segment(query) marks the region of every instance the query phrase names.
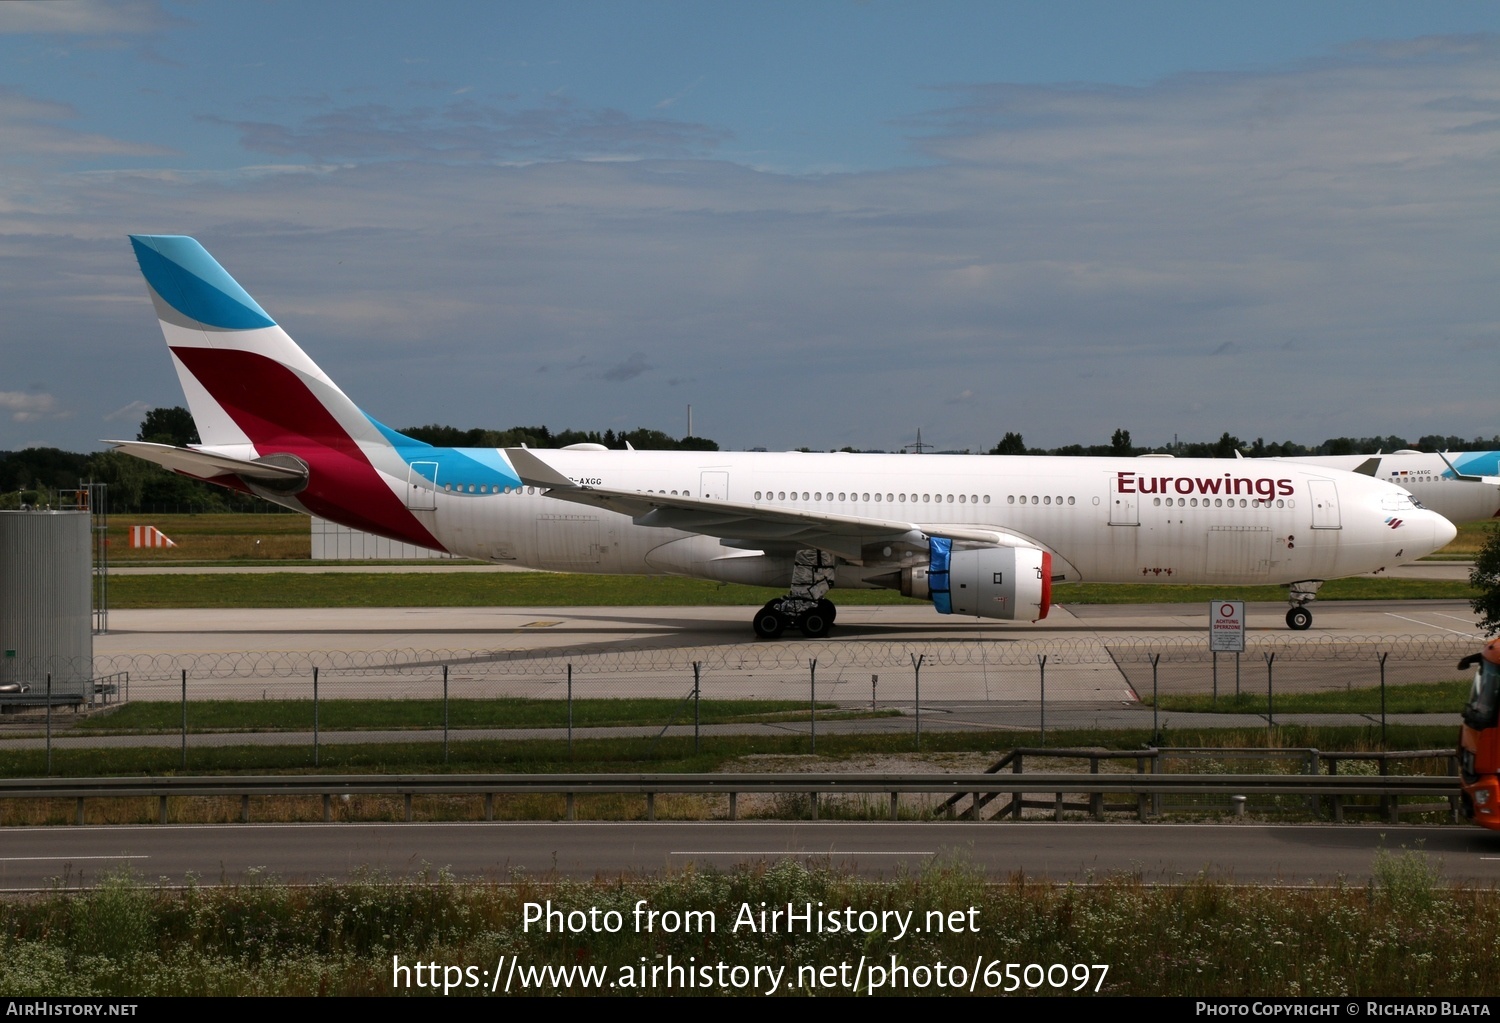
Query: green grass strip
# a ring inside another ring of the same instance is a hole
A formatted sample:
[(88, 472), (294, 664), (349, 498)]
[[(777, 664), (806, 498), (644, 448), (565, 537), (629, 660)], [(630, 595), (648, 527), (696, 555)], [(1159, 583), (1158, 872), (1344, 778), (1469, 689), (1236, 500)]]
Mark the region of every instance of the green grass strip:
[[(110, 600), (113, 608), (502, 607), (680, 606), (757, 606), (781, 594), (779, 590), (682, 578), (540, 573), (289, 573), (214, 573), (171, 575), (120, 575), (110, 579)], [(1054, 588), (1053, 601), (1060, 604), (1202, 603), (1217, 599), (1284, 602), (1285, 590), (1278, 586), (1185, 586), (1126, 584), (1063, 584)], [(1329, 581), (1319, 593), (1322, 600), (1427, 599), (1471, 599), (1475, 594), (1466, 582), (1358, 578)], [(887, 590), (838, 590), (832, 595), (836, 603), (849, 606), (926, 604)]]
[[(313, 768), (311, 744), (288, 746), (189, 747), (185, 769), (177, 747), (61, 748), (53, 750), (51, 775), (69, 777), (140, 775), (267, 773), (477, 773), (710, 772), (749, 755), (805, 756), (811, 753), (807, 736), (791, 734), (783, 736), (704, 736), (696, 753), (692, 737), (576, 739), (571, 753), (563, 740), (452, 740), (447, 764), (439, 742), (422, 742), (322, 745), (319, 768)], [(1310, 747), (1328, 751), (1446, 748), (1455, 744), (1456, 728), (1393, 725), (1383, 746), (1379, 725), (1326, 727), (1282, 726), (1275, 728), (1164, 728), (1158, 746), (1222, 748), (1269, 747)], [(1152, 744), (1150, 730), (1049, 730), (1044, 741), (1037, 733), (1007, 731), (923, 733), (922, 753), (981, 752), (1000, 758), (1004, 751), (1023, 746), (1090, 747), (1128, 751)], [(901, 755), (916, 751), (914, 735), (906, 734), (819, 734), (817, 756), (831, 761), (852, 757)], [(0, 750), (0, 777), (37, 777), (48, 773), (44, 750)]]
[[(235, 730), (310, 730), (313, 725), (313, 703), (309, 700), (274, 700), (252, 701), (214, 700), (188, 703), (188, 732)], [(330, 730), (366, 729), (441, 728), (443, 721), (443, 702), (439, 699), (336, 699), (319, 701), (318, 727)], [(447, 704), (450, 728), (564, 728), (569, 722), (567, 701), (560, 699), (513, 698), (453, 699)], [(610, 726), (661, 726), (671, 722), (692, 723), (695, 711), (690, 699), (574, 699), (572, 706), (572, 724), (578, 728)], [(182, 705), (171, 702), (134, 702), (78, 723), (77, 731), (178, 732), (182, 723)], [(700, 723), (713, 724), (806, 718), (809, 704), (797, 701), (758, 700), (701, 700), (697, 709)], [(838, 704), (819, 703), (819, 711), (838, 711)]]
[[(1467, 699), (1471, 682), (1459, 681), (1391, 685), (1386, 687), (1385, 708), (1389, 714), (1420, 713), (1460, 713)], [(1381, 693), (1378, 687), (1279, 694), (1274, 695), (1274, 713), (1344, 713), (1377, 714), (1381, 711)], [(1161, 695), (1159, 703), (1162, 710), (1177, 711), (1268, 714), (1267, 696), (1262, 686), (1261, 691), (1220, 695), (1216, 702), (1210, 694), (1183, 694)], [(1151, 702), (1149, 694), (1143, 700), (1148, 706)]]

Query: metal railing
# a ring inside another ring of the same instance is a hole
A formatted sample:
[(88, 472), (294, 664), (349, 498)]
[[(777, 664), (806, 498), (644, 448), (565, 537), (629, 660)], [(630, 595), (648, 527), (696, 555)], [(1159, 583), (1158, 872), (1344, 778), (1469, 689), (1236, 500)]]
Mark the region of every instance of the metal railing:
[[(902, 794), (948, 795), (937, 814), (951, 818), (984, 819), (979, 811), (996, 796), (1009, 795), (1015, 808), (1024, 794), (1048, 793), (1056, 821), (1062, 819), (1065, 795), (1085, 795), (1090, 816), (1103, 820), (1106, 795), (1134, 797), (1126, 806), (1142, 821), (1150, 819), (1153, 799), (1166, 795), (1202, 797), (1292, 796), (1301, 799), (1376, 797), (1405, 812), (1455, 811), (1457, 778), (1444, 776), (1236, 775), (1128, 773), (1007, 773), (998, 771), (976, 774), (889, 773), (885, 774), (646, 774), (374, 776), (370, 775), (119, 778), (40, 778), (0, 780), (0, 799), (75, 799), (75, 822), (83, 824), (86, 799), (148, 797), (158, 800), (160, 822), (166, 824), (168, 799), (240, 797), (242, 822), (250, 821), (250, 797), (322, 796), (324, 821), (332, 821), (332, 799), (350, 794), (403, 796), (406, 820), (412, 820), (414, 796), (484, 796), (484, 819), (492, 820), (495, 795), (536, 794), (565, 796), (565, 819), (574, 819), (577, 795), (631, 794), (644, 796), (646, 820), (655, 820), (655, 797), (662, 794), (720, 795), (728, 798), (728, 820), (738, 820), (738, 797), (743, 794), (790, 794), (808, 797), (811, 819), (818, 819), (820, 797), (881, 795), (889, 798), (889, 817), (896, 819)], [(1442, 798), (1450, 801), (1417, 806), (1396, 803), (1400, 797)], [(1002, 820), (1010, 814), (1000, 813), (989, 819)]]

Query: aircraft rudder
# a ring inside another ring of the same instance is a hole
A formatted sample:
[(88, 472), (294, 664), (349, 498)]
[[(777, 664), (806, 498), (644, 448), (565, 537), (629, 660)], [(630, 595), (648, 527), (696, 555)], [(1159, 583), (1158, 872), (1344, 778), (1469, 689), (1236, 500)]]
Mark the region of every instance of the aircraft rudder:
[[(223, 268), (195, 238), (178, 235), (131, 235), (130, 240), (139, 266), (164, 319), (183, 318), (206, 330), (244, 330), (276, 326), (275, 322), (255, 300)], [(168, 310), (177, 314), (173, 318), (164, 314)]]

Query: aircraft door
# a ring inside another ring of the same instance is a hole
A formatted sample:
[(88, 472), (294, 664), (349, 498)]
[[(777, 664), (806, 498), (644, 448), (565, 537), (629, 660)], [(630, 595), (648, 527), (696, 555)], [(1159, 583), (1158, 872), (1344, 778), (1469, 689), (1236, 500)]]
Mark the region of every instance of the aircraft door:
[(1119, 493), (1119, 475), (1111, 474), (1110, 495), (1110, 525), (1139, 526), (1139, 496), (1134, 493)]
[(438, 471), (438, 462), (415, 462), (410, 464), (406, 496), (406, 505), (409, 510), (420, 511), (434, 510), (436, 505), (436, 491)]
[(701, 473), (700, 493), (702, 499), (728, 501), (728, 484), (729, 474), (725, 472), (712, 472), (706, 471)]
[(1341, 519), (1336, 484), (1330, 480), (1309, 480), (1312, 503), (1312, 529), (1341, 529)]

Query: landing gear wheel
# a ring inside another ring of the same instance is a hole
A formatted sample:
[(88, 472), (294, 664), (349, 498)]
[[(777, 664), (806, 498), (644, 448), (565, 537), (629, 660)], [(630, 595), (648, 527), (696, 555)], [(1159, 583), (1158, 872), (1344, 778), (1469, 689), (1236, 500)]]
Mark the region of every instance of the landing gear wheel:
[(753, 621), (753, 627), (757, 636), (764, 639), (775, 639), (780, 637), (787, 627), (787, 619), (771, 602), (761, 609), (756, 615)]
[(1312, 622), (1312, 613), (1304, 607), (1299, 606), (1289, 609), (1286, 615), (1286, 624), (1290, 629), (1301, 631), (1309, 629)]
[(830, 626), (836, 621), (837, 609), (833, 602), (825, 598), (817, 600), (816, 613), (822, 615)]
[(827, 635), (832, 624), (831, 619), (825, 615), (821, 606), (803, 614), (798, 624), (804, 636), (808, 638), (820, 638)]

